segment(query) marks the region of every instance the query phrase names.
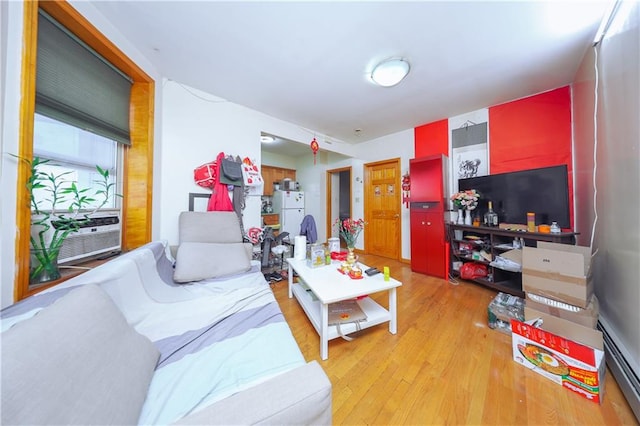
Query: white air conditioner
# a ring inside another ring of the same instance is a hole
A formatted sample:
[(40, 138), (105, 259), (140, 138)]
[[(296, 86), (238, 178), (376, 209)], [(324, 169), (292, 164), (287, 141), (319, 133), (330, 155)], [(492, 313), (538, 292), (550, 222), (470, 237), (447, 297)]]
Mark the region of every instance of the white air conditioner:
[[(90, 215), (90, 221), (82, 225), (81, 229), (77, 232), (70, 234), (65, 240), (61, 248), (58, 259), (58, 263), (62, 264), (87, 258), (109, 252), (116, 252), (121, 250), (121, 231), (120, 210), (115, 209), (111, 210), (102, 210)], [(47, 232), (45, 237), (49, 242), (55, 230), (53, 226)]]

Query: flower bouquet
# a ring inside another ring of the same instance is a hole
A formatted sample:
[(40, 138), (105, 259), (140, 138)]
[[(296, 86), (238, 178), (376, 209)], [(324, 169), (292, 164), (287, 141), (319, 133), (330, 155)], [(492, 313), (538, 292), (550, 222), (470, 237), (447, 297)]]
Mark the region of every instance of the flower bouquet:
[(460, 210), (471, 210), (476, 209), (480, 195), (478, 191), (474, 189), (464, 190), (452, 195), (451, 199), (454, 205)]
[(344, 240), (348, 248), (354, 248), (358, 237), (364, 227), (365, 223), (363, 219), (356, 219), (348, 218), (343, 220), (337, 219), (334, 224), (338, 229), (339, 234)]

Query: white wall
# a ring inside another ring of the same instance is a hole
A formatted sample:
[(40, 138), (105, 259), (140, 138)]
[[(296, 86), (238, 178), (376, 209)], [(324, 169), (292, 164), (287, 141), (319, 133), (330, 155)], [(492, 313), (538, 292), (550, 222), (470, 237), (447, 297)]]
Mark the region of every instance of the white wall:
[(2, 245), (0, 243), (0, 277), (1, 281), (0, 296), (1, 307), (5, 307), (13, 302), (15, 267), (16, 208), (17, 170), (16, 160), (8, 154), (18, 154), (20, 95), (21, 56), (23, 25), (23, 2), (0, 2), (0, 37), (1, 41), (0, 48), (1, 79), (0, 88), (1, 101), (0, 118), (0, 146), (2, 153), (0, 165), (0, 228)]
[[(449, 177), (448, 186), (445, 196), (448, 198), (454, 193), (458, 191), (458, 182), (455, 173), (452, 172), (457, 169), (453, 166), (452, 152), (452, 131), (463, 127), (468, 122), (478, 124), (486, 122), (487, 124), (487, 162), (489, 174), (490, 174), (490, 161), (489, 163), (490, 153), (489, 126), (489, 112), (488, 108), (481, 109), (456, 116), (448, 118), (448, 152), (447, 156), (449, 157), (448, 173)], [(451, 209), (454, 207), (450, 202), (446, 209)]]
[[(353, 211), (354, 217), (364, 217), (364, 195), (363, 190), (364, 164), (372, 162), (395, 158), (400, 158), (400, 169), (402, 175), (409, 171), (409, 160), (414, 157), (415, 153), (414, 136), (414, 129), (409, 129), (372, 140), (362, 144), (357, 145), (356, 157), (360, 160), (354, 162), (352, 175), (353, 201)], [(411, 255), (410, 250), (410, 228), (409, 209), (402, 204), (401, 210), (401, 239), (402, 243), (401, 252), (402, 259), (410, 259)], [(362, 234), (366, 236), (366, 227)], [(359, 176), (360, 181), (356, 180)]]
[[(188, 208), (188, 194), (192, 192), (209, 193), (206, 189), (198, 187), (193, 181), (193, 169), (202, 164), (216, 159), (219, 152), (251, 158), (262, 164), (260, 137), (261, 132), (277, 135), (293, 141), (304, 141), (314, 132), (224, 100), (212, 95), (173, 81), (165, 80), (162, 86), (163, 95), (162, 158), (160, 169), (164, 171), (160, 179), (161, 197), (160, 208), (162, 215), (159, 219), (159, 236), (173, 245), (178, 243), (178, 215)], [(318, 154), (318, 164), (314, 167), (312, 155), (295, 158), (269, 155), (269, 164), (297, 169), (297, 178), (305, 192), (305, 206), (307, 214), (312, 214), (316, 218), (319, 234), (324, 238), (325, 227), (320, 224), (319, 217), (324, 218), (324, 182), (324, 171), (327, 167), (322, 164), (323, 153)], [(254, 226), (261, 226), (261, 196), (248, 196), (243, 214), (244, 229)], [(331, 145), (346, 154), (353, 150), (351, 146), (338, 141)]]
[[(296, 158), (291, 156), (281, 155), (263, 151), (261, 164), (275, 167), (279, 167), (291, 169), (296, 169)], [(311, 150), (308, 151), (311, 153)]]

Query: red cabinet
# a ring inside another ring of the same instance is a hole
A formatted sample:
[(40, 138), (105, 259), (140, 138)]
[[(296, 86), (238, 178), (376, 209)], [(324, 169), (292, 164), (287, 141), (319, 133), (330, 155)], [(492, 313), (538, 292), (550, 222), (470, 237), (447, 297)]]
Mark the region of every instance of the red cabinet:
[(447, 279), (447, 270), (444, 214), (447, 204), (444, 198), (446, 193), (445, 188), (447, 164), (447, 158), (443, 155), (439, 155), (410, 160), (411, 194), (410, 198), (411, 202), (410, 220), (411, 224), (411, 266), (413, 271)]
[(443, 212), (434, 205), (437, 203), (412, 203), (412, 208), (410, 213), (411, 227), (411, 267), (413, 271), (446, 279), (446, 264), (445, 229), (444, 225)]
[(447, 163), (447, 157), (443, 155), (436, 155), (427, 157), (412, 159), (410, 161), (411, 195), (410, 195), (411, 201), (422, 202), (431, 202), (444, 203)]

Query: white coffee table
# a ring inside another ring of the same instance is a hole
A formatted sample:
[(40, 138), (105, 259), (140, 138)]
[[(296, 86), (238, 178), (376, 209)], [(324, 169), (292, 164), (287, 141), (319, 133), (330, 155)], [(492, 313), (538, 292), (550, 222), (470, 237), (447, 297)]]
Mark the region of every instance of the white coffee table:
[[(359, 298), (358, 303), (367, 316), (367, 320), (359, 323), (361, 329), (371, 327), (389, 321), (389, 331), (392, 335), (397, 333), (397, 314), (396, 307), (397, 301), (396, 288), (403, 284), (392, 278), (385, 281), (382, 273), (372, 276), (363, 275), (362, 279), (355, 280), (346, 275), (341, 274), (338, 270), (340, 262), (334, 261), (329, 265), (313, 268), (308, 267), (305, 260), (299, 260), (288, 257), (288, 269), (289, 297), (296, 297), (320, 337), (320, 354), (322, 360), (326, 360), (328, 356), (328, 341), (335, 338), (340, 337), (336, 326), (328, 326), (328, 304), (340, 301), (355, 298), (383, 291), (388, 291), (389, 303), (388, 310), (381, 306), (369, 297)], [(342, 333), (347, 334), (356, 331), (356, 325), (352, 323), (341, 324)], [(299, 284), (293, 282), (293, 270), (307, 284), (309, 292)], [(358, 264), (364, 270), (369, 267), (360, 263)], [(313, 298), (310, 291), (316, 296), (317, 300)]]

